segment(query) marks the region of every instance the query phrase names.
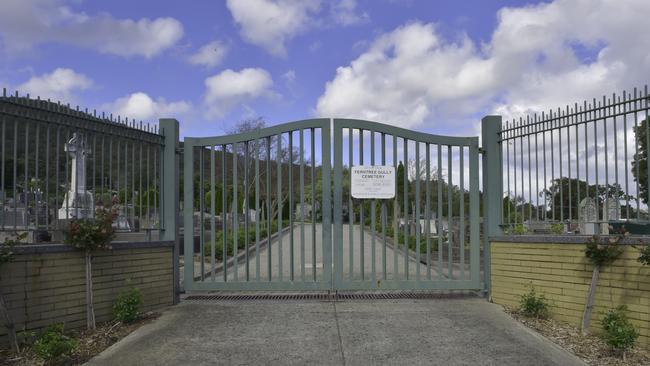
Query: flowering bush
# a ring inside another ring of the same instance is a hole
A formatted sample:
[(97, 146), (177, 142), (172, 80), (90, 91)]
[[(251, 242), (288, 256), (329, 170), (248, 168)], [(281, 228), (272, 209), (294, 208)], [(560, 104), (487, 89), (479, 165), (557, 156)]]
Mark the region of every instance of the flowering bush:
[(95, 218), (77, 219), (71, 221), (68, 239), (68, 243), (76, 248), (84, 250), (91, 251), (98, 249), (111, 249), (110, 243), (114, 236), (114, 232), (112, 224), (118, 214), (113, 210), (97, 209)]
[(72, 220), (70, 224), (70, 229), (67, 241), (72, 246), (85, 252), (86, 272), (86, 293), (87, 323), (88, 329), (95, 329), (96, 326), (93, 301), (92, 260), (92, 252), (98, 249), (111, 249), (111, 241), (115, 236), (112, 224), (117, 215), (116, 210), (110, 210), (98, 209), (94, 218)]

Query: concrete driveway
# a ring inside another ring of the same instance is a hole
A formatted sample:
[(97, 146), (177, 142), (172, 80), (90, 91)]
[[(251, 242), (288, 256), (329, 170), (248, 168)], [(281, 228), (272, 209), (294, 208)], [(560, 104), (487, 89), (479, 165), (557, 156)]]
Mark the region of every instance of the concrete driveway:
[[(427, 280), (428, 270), (432, 280), (457, 279), (469, 279), (470, 274), (469, 253), (469, 243), (464, 244), (467, 250), (463, 264), (460, 264), (458, 247), (453, 249), (453, 255), (456, 257), (449, 266), (449, 250), (447, 245), (443, 244), (440, 262), (436, 250), (432, 249), (433, 260), (429, 269), (426, 264), (425, 254), (421, 255), (422, 263), (418, 266), (413, 250), (409, 255), (407, 261), (403, 249), (395, 251), (391, 240), (385, 248), (381, 235), (376, 235), (373, 242), (373, 235), (367, 227), (363, 232), (363, 245), (361, 245), (362, 232), (359, 225), (352, 225), (352, 242), (350, 238), (350, 225), (343, 225), (343, 239), (339, 248), (342, 258), (342, 277), (347, 280), (357, 281), (362, 280), (362, 267), (366, 281), (371, 279), (374, 268), (375, 279), (383, 278), (385, 260), (386, 278), (391, 279), (404, 280), (408, 271), (408, 279), (415, 279), (419, 272), (420, 278)], [(296, 281), (312, 280), (314, 272), (316, 281), (321, 281), (323, 274), (323, 260), (322, 225), (318, 223), (314, 226), (305, 223), (304, 229), (297, 223), (293, 231), (293, 247), (290, 240), (291, 236), (288, 231), (284, 232), (281, 239), (276, 238), (271, 241), (272, 250), (270, 261), (268, 246), (262, 245), (259, 251), (259, 259), (254, 249), (249, 253), (248, 270), (250, 281), (257, 281), (257, 268), (259, 264), (259, 281), (265, 282), (269, 281), (269, 263), (271, 263), (270, 270), (273, 280), (290, 280), (292, 264)], [(246, 281), (246, 261), (237, 264), (237, 281)], [(222, 263), (216, 263), (215, 279), (218, 283), (223, 281)], [(208, 281), (212, 281), (210, 263), (204, 261), (204, 274)], [(196, 256), (194, 275), (199, 276), (201, 272), (201, 263)], [(226, 270), (230, 282), (234, 280), (235, 268), (230, 267)], [(434, 249), (437, 243), (433, 238), (430, 243)], [(210, 239), (205, 239), (206, 246), (210, 246)], [(304, 257), (304, 280), (302, 261)], [(304, 244), (302, 240), (303, 234), (301, 230), (304, 230)], [(315, 229), (316, 235), (311, 234)]]
[(141, 328), (90, 361), (89, 365), (361, 365), (585, 365), (579, 359), (521, 325), (502, 312), (500, 307), (478, 298), (452, 298), (429, 300), (362, 300), (331, 302), (307, 301), (240, 301), (186, 302), (166, 310), (158, 320)]

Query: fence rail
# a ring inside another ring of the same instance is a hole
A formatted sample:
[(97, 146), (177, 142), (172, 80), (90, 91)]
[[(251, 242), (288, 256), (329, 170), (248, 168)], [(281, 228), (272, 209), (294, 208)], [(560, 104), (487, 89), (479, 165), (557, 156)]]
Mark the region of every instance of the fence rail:
[(612, 229), (618, 232), (624, 226), (626, 231), (635, 234), (650, 234), (650, 229), (645, 229), (648, 222), (648, 187), (650, 168), (647, 149), (650, 144), (649, 124), (650, 96), (647, 86), (641, 90), (635, 88), (632, 93), (625, 91), (620, 95), (614, 94), (597, 99), (509, 121), (502, 124), (497, 140), (500, 145), (502, 158), (504, 197), (501, 215), (504, 230), (515, 232), (546, 232), (590, 234), (607, 234)]
[[(0, 103), (0, 240), (16, 232), (28, 232), (28, 242), (61, 241), (67, 226), (65, 221), (81, 214), (80, 206), (115, 207), (119, 213), (116, 225), (117, 232), (140, 232), (148, 234), (141, 239), (151, 239), (151, 233), (161, 229), (160, 211), (163, 137), (159, 132), (157, 126), (88, 111), (48, 100), (30, 98), (29, 94), (22, 96), (17, 92), (9, 96), (4, 88)], [(78, 145), (86, 163), (72, 166), (77, 161), (73, 154), (73, 143)], [(78, 179), (71, 173), (77, 169), (83, 171)], [(129, 240), (139, 240), (136, 236)]]

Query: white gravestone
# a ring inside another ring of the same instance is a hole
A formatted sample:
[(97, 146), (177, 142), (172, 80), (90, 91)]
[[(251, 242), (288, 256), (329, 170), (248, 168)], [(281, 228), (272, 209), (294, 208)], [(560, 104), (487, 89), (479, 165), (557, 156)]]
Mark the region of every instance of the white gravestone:
[(581, 234), (588, 235), (592, 235), (597, 234), (597, 224), (598, 218), (597, 211), (594, 199), (589, 197), (585, 197), (579, 204), (579, 210), (580, 230)]
[(609, 198), (606, 203), (603, 207), (603, 221), (604, 221), (601, 225), (601, 232), (604, 234), (609, 234), (609, 221), (616, 221), (620, 220), (620, 214), (621, 208), (619, 200), (615, 198)]
[(83, 136), (76, 133), (74, 133), (72, 138), (65, 145), (65, 151), (71, 156), (71, 180), (69, 189), (65, 194), (62, 205), (58, 212), (58, 219), (73, 219), (94, 218), (94, 201), (92, 193), (86, 189), (86, 157), (90, 154), (91, 150), (87, 149), (85, 140)]

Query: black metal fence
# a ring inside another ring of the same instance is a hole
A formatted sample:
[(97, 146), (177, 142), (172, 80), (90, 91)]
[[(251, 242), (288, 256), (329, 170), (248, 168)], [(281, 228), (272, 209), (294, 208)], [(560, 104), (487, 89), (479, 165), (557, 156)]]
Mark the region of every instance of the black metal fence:
[(532, 115), (503, 123), (499, 138), (502, 154), (504, 195), (502, 213), (503, 230), (512, 233), (550, 233), (604, 234), (625, 231), (635, 234), (650, 233), (648, 226), (648, 187), (650, 171), (650, 162), (647, 157), (650, 144), (649, 122), (650, 98), (647, 86), (641, 91), (635, 88), (631, 93), (626, 91), (619, 95), (604, 96), (599, 100), (595, 99)]
[(69, 219), (86, 215), (97, 207), (115, 207), (119, 214), (114, 224), (118, 232), (144, 233), (141, 238), (131, 236), (129, 240), (151, 240), (151, 233), (160, 229), (160, 195), (162, 164), (161, 153), (165, 141), (156, 126), (120, 117), (92, 112), (50, 101), (19, 94), (8, 95), (4, 89), (0, 102), (0, 241), (13, 233), (27, 232), (29, 242), (61, 241)]

